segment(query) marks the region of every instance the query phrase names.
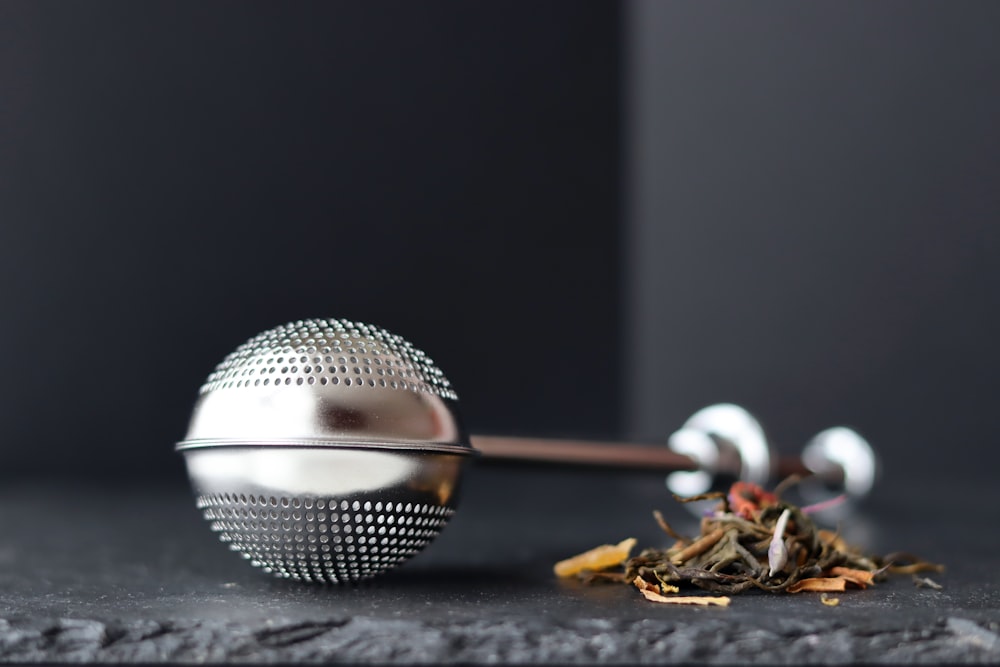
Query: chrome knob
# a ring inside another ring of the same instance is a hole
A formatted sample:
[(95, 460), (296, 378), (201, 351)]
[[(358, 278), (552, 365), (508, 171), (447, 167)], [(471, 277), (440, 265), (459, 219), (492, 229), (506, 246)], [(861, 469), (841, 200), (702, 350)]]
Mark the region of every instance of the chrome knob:
[(724, 478), (737, 479), (765, 486), (773, 475), (773, 458), (771, 449), (761, 424), (750, 412), (738, 405), (725, 403), (708, 406), (694, 413), (668, 440), (668, 447), (674, 452), (688, 456), (698, 464), (698, 470), (673, 472), (667, 476), (666, 483), (671, 492), (681, 496), (695, 495), (709, 491)]
[(857, 501), (868, 495), (880, 474), (880, 465), (877, 455), (867, 440), (854, 430), (844, 427), (833, 427), (820, 432), (809, 441), (802, 452), (802, 463), (814, 475), (802, 481), (801, 492), (811, 502), (820, 502), (840, 494), (845, 494), (848, 500)]

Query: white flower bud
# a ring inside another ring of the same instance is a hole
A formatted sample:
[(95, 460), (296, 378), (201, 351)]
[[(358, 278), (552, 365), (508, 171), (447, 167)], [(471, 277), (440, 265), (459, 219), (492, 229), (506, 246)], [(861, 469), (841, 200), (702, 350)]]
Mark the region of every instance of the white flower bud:
[(773, 537), (768, 549), (769, 577), (773, 577), (784, 568), (788, 560), (788, 553), (786, 545), (785, 547), (784, 534), (787, 523), (790, 517), (790, 509), (785, 509), (779, 517), (774, 529)]

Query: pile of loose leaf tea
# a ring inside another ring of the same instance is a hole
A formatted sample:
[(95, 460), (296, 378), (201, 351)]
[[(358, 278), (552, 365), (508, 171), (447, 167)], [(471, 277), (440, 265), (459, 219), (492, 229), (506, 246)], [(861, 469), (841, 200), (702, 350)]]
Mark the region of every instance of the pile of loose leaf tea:
[[(729, 595), (755, 589), (776, 593), (822, 592), (822, 603), (835, 606), (840, 601), (826, 594), (845, 591), (849, 586), (862, 589), (881, 580), (888, 573), (913, 574), (916, 585), (937, 585), (929, 579), (916, 577), (917, 573), (943, 570), (942, 566), (923, 561), (909, 554), (895, 553), (880, 557), (863, 555), (858, 549), (847, 545), (837, 532), (818, 528), (808, 515), (822, 506), (800, 507), (780, 499), (780, 491), (768, 492), (755, 484), (736, 482), (727, 493), (718, 492), (687, 498), (674, 497), (681, 502), (720, 499), (719, 507), (702, 518), (699, 537), (689, 538), (678, 534), (657, 511), (653, 514), (661, 527), (675, 542), (667, 549), (648, 548), (630, 557), (637, 542), (633, 537), (615, 545), (604, 545), (555, 564), (555, 574), (561, 577), (579, 576), (586, 583), (609, 581), (634, 585), (647, 599), (661, 603), (729, 606)], [(683, 587), (694, 587), (720, 595), (700, 596), (678, 595)]]

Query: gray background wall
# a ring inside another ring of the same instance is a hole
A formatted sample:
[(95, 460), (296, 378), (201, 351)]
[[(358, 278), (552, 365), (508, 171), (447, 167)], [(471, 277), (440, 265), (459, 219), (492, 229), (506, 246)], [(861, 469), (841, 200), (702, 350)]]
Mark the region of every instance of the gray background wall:
[(1000, 463), (993, 437), (996, 428), (1000, 278), (996, 266), (1000, 235), (1000, 4), (984, 2), (855, 2), (783, 3), (661, 2), (642, 0), (629, 4), (626, 51), (627, 200), (630, 219), (627, 255), (629, 401), (625, 420), (633, 434), (650, 437), (670, 431), (698, 406), (725, 399), (753, 408), (785, 454), (794, 454), (819, 429), (843, 423), (859, 428), (883, 454), (889, 476), (905, 480), (906, 470), (932, 466), (956, 476)]
[[(0, 2), (0, 298), (4, 304), (0, 362), (0, 469), (9, 474), (184, 474), (172, 444), (182, 437), (200, 383), (227, 353), (257, 332), (300, 317), (331, 316), (376, 323), (410, 339), (441, 365), (459, 392), (467, 423), (479, 430), (618, 432), (618, 203), (619, 9), (611, 3), (319, 2), (96, 2)], [(601, 380), (590, 385), (576, 381), (584, 372)]]

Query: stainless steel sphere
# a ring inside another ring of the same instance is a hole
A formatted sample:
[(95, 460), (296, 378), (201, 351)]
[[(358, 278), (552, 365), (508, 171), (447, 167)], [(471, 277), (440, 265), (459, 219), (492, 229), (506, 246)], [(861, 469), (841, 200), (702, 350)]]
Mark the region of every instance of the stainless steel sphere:
[(400, 337), (378, 327), (339, 319), (308, 319), (276, 327), (247, 340), (220, 363), (201, 388), (186, 436), (176, 447), (183, 454), (200, 510), (220, 539), (256, 566), (277, 576), (310, 582), (340, 583), (373, 577), (405, 562), (435, 539), (457, 507), (461, 466), (474, 452), (456, 414), (457, 396), (445, 376), (425, 354)]

